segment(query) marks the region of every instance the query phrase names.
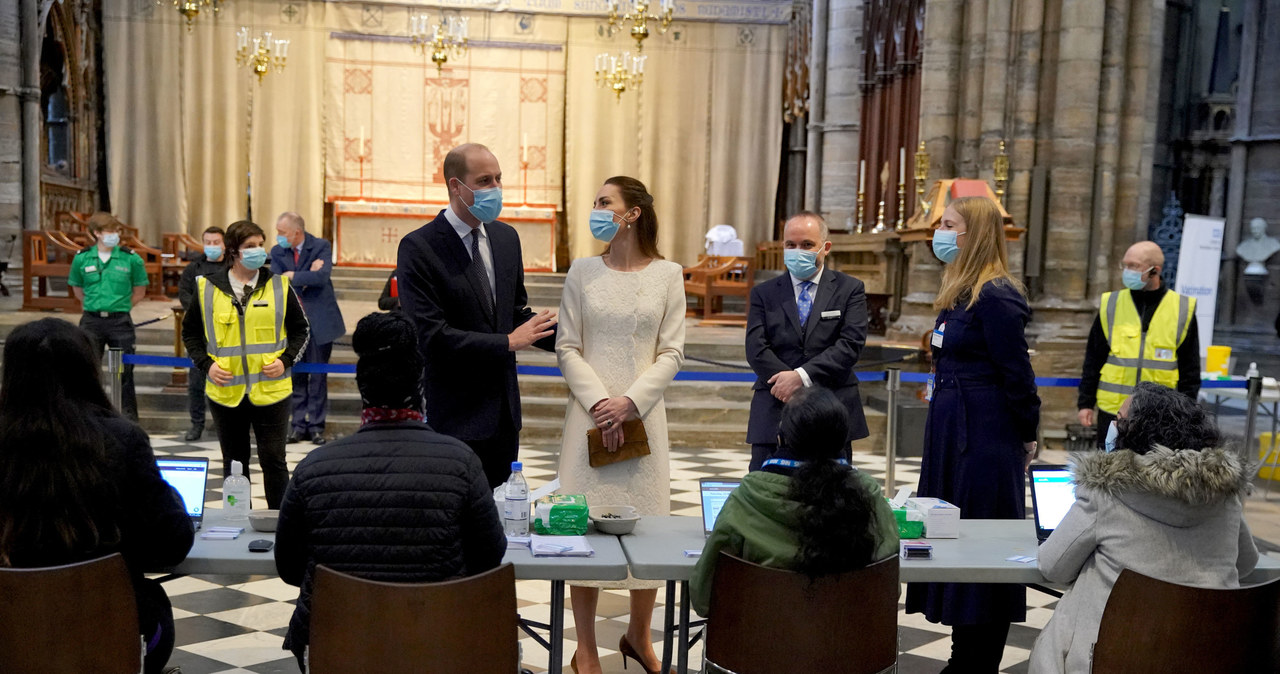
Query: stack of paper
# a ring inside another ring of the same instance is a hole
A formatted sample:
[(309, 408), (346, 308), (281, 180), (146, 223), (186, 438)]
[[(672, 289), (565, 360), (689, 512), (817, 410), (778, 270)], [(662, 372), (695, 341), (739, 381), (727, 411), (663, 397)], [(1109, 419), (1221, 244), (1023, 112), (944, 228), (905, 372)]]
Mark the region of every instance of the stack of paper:
[(530, 538), (530, 545), (532, 554), (537, 557), (550, 556), (563, 556), (586, 557), (593, 556), (594, 552), (585, 536), (558, 536), (533, 534)]
[(201, 538), (207, 540), (234, 540), (244, 531), (243, 527), (217, 526), (202, 529)]

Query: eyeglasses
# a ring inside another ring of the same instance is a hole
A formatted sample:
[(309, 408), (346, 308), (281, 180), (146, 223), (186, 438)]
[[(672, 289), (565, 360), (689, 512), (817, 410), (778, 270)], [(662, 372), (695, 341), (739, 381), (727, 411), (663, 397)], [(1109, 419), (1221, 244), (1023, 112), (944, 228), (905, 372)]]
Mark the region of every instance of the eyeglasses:
[(1122, 262), (1117, 265), (1117, 270), (1121, 272), (1126, 271), (1134, 271), (1143, 273), (1147, 273), (1155, 268), (1154, 266), (1135, 266), (1127, 265)]

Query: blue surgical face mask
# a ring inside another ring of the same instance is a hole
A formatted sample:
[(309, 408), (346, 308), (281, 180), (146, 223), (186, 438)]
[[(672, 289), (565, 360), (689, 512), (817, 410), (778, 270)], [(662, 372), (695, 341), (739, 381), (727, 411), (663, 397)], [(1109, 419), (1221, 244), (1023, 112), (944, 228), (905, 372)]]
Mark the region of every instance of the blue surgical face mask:
[(113, 248), (119, 245), (120, 241), (120, 234), (116, 232), (106, 232), (101, 235), (101, 243), (109, 248)]
[(589, 219), (589, 225), (592, 236), (601, 241), (608, 243), (614, 238), (620, 226), (616, 221), (614, 212), (606, 209), (595, 209), (591, 211)]
[(473, 204), (468, 207), (469, 212), (482, 223), (488, 223), (496, 220), (502, 211), (503, 203), (501, 186), (478, 190), (474, 190), (460, 181), (461, 185), (473, 193)]
[(818, 258), (817, 252), (798, 249), (784, 249), (784, 263), (789, 272), (797, 278), (803, 280), (811, 278), (817, 272), (818, 266), (817, 262)]
[(1145, 289), (1146, 283), (1143, 279), (1146, 273), (1145, 271), (1137, 271), (1129, 269), (1124, 269), (1122, 273), (1122, 281), (1124, 286), (1133, 291)]
[(251, 270), (256, 270), (262, 267), (266, 261), (267, 257), (267, 252), (265, 248), (258, 247), (241, 251), (241, 261), (244, 267)]
[(1118, 438), (1118, 429), (1115, 421), (1113, 420), (1110, 424), (1104, 442), (1106, 452), (1114, 452), (1116, 449), (1116, 445)]
[(945, 264), (950, 264), (957, 258), (960, 249), (957, 242), (959, 234), (953, 230), (938, 229), (934, 231), (932, 239), (932, 246), (935, 256)]
[(278, 246), (285, 249), (289, 249), (293, 247), (290, 242), (286, 236), (282, 235), (277, 235), (276, 241)]
[(204, 247), (204, 253), (207, 259), (207, 260), (216, 262), (220, 260), (224, 250), (222, 246), (206, 245)]

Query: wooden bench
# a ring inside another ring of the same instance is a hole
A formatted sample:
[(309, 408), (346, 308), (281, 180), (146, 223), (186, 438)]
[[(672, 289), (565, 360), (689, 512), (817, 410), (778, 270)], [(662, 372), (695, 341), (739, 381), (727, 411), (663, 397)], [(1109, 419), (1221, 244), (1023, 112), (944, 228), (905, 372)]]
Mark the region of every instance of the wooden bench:
[(684, 269), (685, 279), (684, 284), (686, 295), (696, 299), (695, 307), (687, 310), (687, 316), (700, 317), (704, 325), (734, 325), (745, 327), (747, 320), (746, 312), (726, 312), (723, 308), (723, 298), (728, 297), (740, 297), (747, 302), (753, 282), (755, 266), (753, 258), (737, 257), (701, 256), (698, 264)]
[(71, 270), (71, 262), (77, 250), (72, 243), (69, 251), (67, 245), (55, 240), (46, 231), (23, 231), (23, 310), (42, 310), (49, 309), (76, 312), (81, 310), (80, 301), (75, 297), (71, 288), (67, 287), (65, 297), (51, 294), (50, 279), (61, 279), (65, 282)]
[(768, 270), (781, 271), (785, 269), (784, 258), (784, 249), (783, 242), (779, 241), (767, 241), (758, 244), (757, 249), (755, 262), (757, 270)]

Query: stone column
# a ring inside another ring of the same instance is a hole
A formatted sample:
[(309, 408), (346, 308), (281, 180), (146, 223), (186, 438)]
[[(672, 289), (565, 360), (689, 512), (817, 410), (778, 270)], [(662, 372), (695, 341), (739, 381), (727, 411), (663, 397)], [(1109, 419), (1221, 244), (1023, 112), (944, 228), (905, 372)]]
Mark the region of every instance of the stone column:
[(24, 229), (37, 229), (41, 228), (40, 215), (40, 163), (39, 150), (41, 119), (39, 103), (39, 64), (40, 52), (43, 42), (39, 26), (38, 0), (19, 0), (20, 5), (22, 78), (20, 97), (22, 101), (22, 221)]
[(863, 0), (830, 0), (827, 27), (827, 62), (825, 94), (819, 205), (833, 230), (846, 229), (851, 218), (856, 219), (858, 157), (860, 149), (860, 129), (862, 52)]
[(22, 85), (21, 50), (21, 38), (18, 3), (0, 3), (0, 230), (7, 239), (8, 234), (21, 229), (22, 201), (22, 106), (18, 93)]

